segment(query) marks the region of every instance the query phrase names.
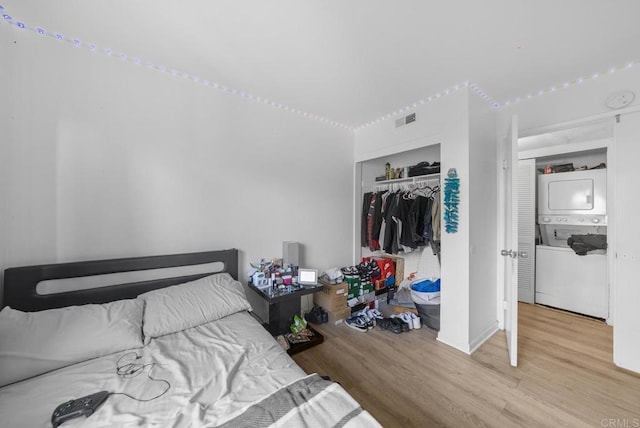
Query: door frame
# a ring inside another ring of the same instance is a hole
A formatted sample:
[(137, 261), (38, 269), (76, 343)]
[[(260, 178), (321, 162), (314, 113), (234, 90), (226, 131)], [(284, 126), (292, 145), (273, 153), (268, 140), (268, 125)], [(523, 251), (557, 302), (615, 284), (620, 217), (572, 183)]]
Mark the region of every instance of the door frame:
[[(615, 315), (614, 304), (616, 279), (615, 279), (616, 249), (615, 204), (615, 165), (615, 123), (613, 123), (613, 137), (569, 144), (563, 149), (552, 147), (519, 152), (518, 160), (535, 159), (541, 157), (600, 149), (606, 149), (607, 179), (607, 241), (608, 245), (607, 258), (607, 279), (609, 287), (609, 305), (608, 316), (605, 321), (609, 325), (615, 325)], [(578, 127), (598, 121), (604, 121), (608, 119), (615, 121), (616, 114), (607, 114), (558, 124), (551, 126), (529, 130), (524, 135), (520, 135), (520, 138), (548, 133), (565, 129)]]
[[(617, 243), (615, 238), (617, 233), (615, 221), (615, 176), (612, 172), (616, 167), (616, 146), (615, 142), (616, 136), (614, 127), (613, 143), (607, 147), (607, 200), (608, 230), (608, 242), (610, 251), (608, 251), (608, 268), (610, 308), (607, 323), (615, 327), (615, 321), (616, 313), (615, 309), (616, 287), (616, 255)], [(576, 127), (595, 121), (640, 112), (640, 106), (633, 106), (622, 109), (588, 116), (578, 119), (540, 126), (519, 131), (519, 138), (546, 133), (565, 128)], [(504, 211), (503, 207), (504, 201), (504, 178), (502, 166), (502, 160), (504, 156), (504, 144), (500, 144), (506, 136), (500, 134), (496, 142), (498, 146), (496, 163), (498, 170), (496, 187), (497, 191), (498, 217), (498, 231), (497, 235), (498, 247), (504, 242)], [(499, 329), (504, 330), (504, 313), (503, 309), (504, 293), (504, 278), (498, 274), (496, 295), (497, 299), (497, 317)], [(505, 260), (498, 254), (496, 260), (498, 272), (503, 272)]]

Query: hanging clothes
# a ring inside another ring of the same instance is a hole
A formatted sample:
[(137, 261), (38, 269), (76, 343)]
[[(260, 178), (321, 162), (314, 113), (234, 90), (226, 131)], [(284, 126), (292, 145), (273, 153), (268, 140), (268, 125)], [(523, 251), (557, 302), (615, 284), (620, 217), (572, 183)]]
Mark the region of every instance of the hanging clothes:
[(440, 241), (441, 237), (441, 209), (440, 196), (440, 192), (437, 192), (434, 196), (432, 208), (431, 213), (432, 213), (432, 217), (433, 239), (435, 241)]
[(374, 192), (368, 192), (363, 195), (361, 241), (361, 245), (371, 251), (382, 250), (389, 254), (407, 253), (429, 244), (435, 253), (439, 253), (440, 228), (440, 192), (438, 184), (434, 188), (428, 187), (404, 187), (393, 192), (387, 190)]
[(423, 235), (424, 234), (425, 224), (424, 218), (427, 205), (428, 198), (419, 194), (415, 199), (410, 209), (409, 216), (409, 225), (411, 232), (411, 238), (416, 248), (422, 246), (426, 243), (425, 242)]
[(400, 225), (398, 237), (399, 239), (399, 245), (402, 246), (405, 252), (409, 252), (418, 247), (414, 242), (412, 226), (415, 227), (415, 224), (412, 225), (410, 217), (410, 213), (415, 203), (415, 199), (411, 199), (408, 192), (403, 192), (398, 202), (398, 220)]
[(372, 217), (373, 215), (373, 223), (371, 232), (371, 236), (369, 238), (369, 248), (373, 251), (380, 249), (380, 232), (382, 225), (383, 221), (382, 214), (382, 209), (385, 192), (380, 192), (375, 194), (375, 200), (373, 204)]
[(382, 194), (378, 193), (371, 193), (367, 219), (367, 234), (368, 246), (371, 251), (375, 251), (380, 249), (379, 239), (380, 229), (382, 221), (381, 215), (382, 203)]
[(384, 251), (390, 254), (397, 254), (397, 242), (396, 238), (397, 226), (397, 222), (393, 218), (394, 214), (397, 210), (396, 206), (397, 194), (392, 192), (386, 200), (385, 209), (385, 233), (383, 247)]
[(382, 193), (381, 209), (380, 214), (380, 228), (378, 236), (378, 241), (381, 247), (384, 245), (384, 240), (386, 225), (386, 211), (387, 205), (386, 201), (390, 194), (387, 190)]
[(433, 196), (427, 197), (425, 211), (423, 217), (423, 225), (424, 223), (423, 236), (424, 242), (429, 243), (433, 238), (433, 227), (432, 216)]
[(361, 215), (361, 247), (368, 247), (368, 232), (367, 228), (368, 222), (368, 210), (370, 203), (372, 192), (367, 192), (363, 194), (363, 199)]
[(433, 237), (430, 243), (433, 253), (437, 255), (440, 260), (440, 251), (441, 229), (441, 215), (440, 192), (434, 193), (432, 208), (432, 219)]

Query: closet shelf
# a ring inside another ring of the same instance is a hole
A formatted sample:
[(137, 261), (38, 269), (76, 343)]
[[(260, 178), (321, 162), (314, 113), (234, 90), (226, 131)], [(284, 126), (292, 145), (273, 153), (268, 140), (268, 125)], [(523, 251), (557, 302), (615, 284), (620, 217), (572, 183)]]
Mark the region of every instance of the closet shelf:
[(403, 178), (393, 179), (389, 180), (375, 181), (374, 185), (384, 184), (403, 183), (408, 183), (408, 184), (420, 182), (432, 178), (439, 178), (441, 173), (434, 173), (432, 174), (422, 175), (418, 176)]

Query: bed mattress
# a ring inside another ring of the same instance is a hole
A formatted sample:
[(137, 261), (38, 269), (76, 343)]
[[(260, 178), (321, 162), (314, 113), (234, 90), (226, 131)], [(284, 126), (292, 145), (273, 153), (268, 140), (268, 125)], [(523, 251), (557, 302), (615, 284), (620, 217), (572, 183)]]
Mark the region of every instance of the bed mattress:
[[(103, 390), (124, 393), (142, 399), (153, 398), (166, 389), (166, 382), (149, 380), (148, 373), (152, 378), (167, 380), (172, 387), (159, 398), (146, 402), (137, 401), (122, 395), (111, 395), (91, 417), (70, 420), (62, 426), (85, 427), (141, 426), (148, 427), (187, 427), (216, 426), (241, 415), (245, 409), (283, 387), (307, 376), (248, 312), (239, 312), (215, 321), (154, 339), (145, 347), (90, 360), (0, 388), (0, 413), (3, 427), (50, 427), (52, 411), (61, 403)], [(156, 363), (154, 367), (147, 366), (139, 376), (126, 378), (116, 373), (118, 359), (123, 363), (134, 361), (139, 364)]]

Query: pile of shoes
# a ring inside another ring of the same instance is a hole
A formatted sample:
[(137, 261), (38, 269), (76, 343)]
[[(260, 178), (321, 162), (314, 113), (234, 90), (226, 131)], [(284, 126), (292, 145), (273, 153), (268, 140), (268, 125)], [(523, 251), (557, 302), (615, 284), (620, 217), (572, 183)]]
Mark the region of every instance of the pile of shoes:
[(349, 266), (341, 268), (341, 272), (344, 276), (344, 282), (348, 284), (349, 288), (349, 294), (350, 298), (354, 297), (358, 297), (364, 293), (374, 292), (374, 282), (382, 277), (382, 275), (379, 265), (372, 259), (366, 259), (357, 265), (353, 266)]
[(374, 281), (381, 278), (382, 274), (379, 265), (373, 259), (363, 260), (359, 265), (343, 267), (340, 270), (343, 275), (352, 277), (355, 276), (359, 277), (362, 283)]
[(390, 318), (385, 318), (379, 310), (366, 307), (365, 308), (353, 314), (350, 318), (346, 320), (346, 325), (359, 331), (364, 332), (368, 331), (376, 326), (383, 330), (388, 330), (397, 334), (421, 328), (421, 322), (420, 317), (411, 312), (406, 312), (392, 315)]
[(343, 276), (359, 276), (359, 272), (357, 268), (357, 266), (345, 266), (347, 267), (343, 267), (340, 269)]
[(400, 314), (395, 314), (388, 318), (384, 318), (378, 321), (378, 326), (384, 330), (389, 330), (397, 334), (410, 331), (411, 330), (421, 328), (421, 322), (419, 317), (410, 312), (405, 312)]
[(378, 279), (382, 276), (380, 268), (376, 262), (372, 259), (364, 260), (356, 267), (360, 276), (362, 282), (373, 282)]
[(305, 316), (305, 319), (310, 322), (316, 324), (322, 324), (328, 322), (328, 314), (323, 308), (318, 306), (314, 306)]

